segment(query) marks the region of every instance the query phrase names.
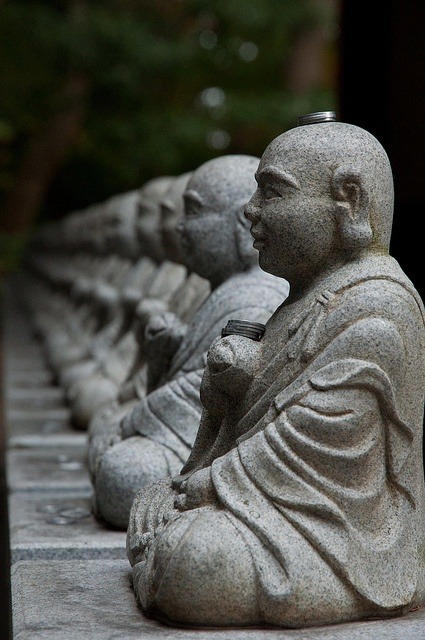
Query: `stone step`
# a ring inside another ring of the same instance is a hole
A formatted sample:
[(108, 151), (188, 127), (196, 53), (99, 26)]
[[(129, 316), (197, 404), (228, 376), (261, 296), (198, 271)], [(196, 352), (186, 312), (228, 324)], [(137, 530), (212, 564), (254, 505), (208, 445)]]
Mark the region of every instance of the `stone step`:
[(152, 640), (411, 640), (423, 640), (425, 636), (425, 609), (419, 610), (400, 617), (376, 621), (366, 621), (305, 629), (229, 629), (201, 630), (173, 628), (147, 618), (138, 607), (130, 583), (130, 566), (127, 560), (97, 560), (39, 561), (19, 561), (12, 566), (12, 592), (14, 640), (120, 640), (141, 640), (146, 637)]
[(126, 532), (113, 530), (98, 522), (92, 514), (92, 491), (80, 494), (69, 492), (14, 492), (9, 497), (9, 520), (11, 561), (57, 559), (126, 559)]
[(18, 415), (11, 415), (8, 411), (7, 428), (7, 434), (8, 438), (18, 438), (22, 436), (32, 436), (67, 435), (81, 433), (77, 431), (70, 426), (69, 415), (69, 411), (63, 412), (59, 415), (57, 411), (43, 412), (41, 415), (34, 412), (32, 414), (28, 412), (22, 416), (22, 412)]
[(30, 492), (41, 491), (62, 491), (85, 492), (91, 488), (86, 458), (87, 454), (85, 445), (77, 446), (68, 446), (65, 452), (62, 446), (56, 447), (16, 449), (8, 450), (6, 457), (6, 478), (9, 491), (26, 491)]
[(70, 409), (67, 407), (60, 407), (56, 408), (44, 408), (22, 409), (6, 408), (6, 423), (15, 422), (23, 422), (28, 421), (32, 423), (39, 421), (64, 421), (69, 422), (70, 414)]
[(69, 430), (69, 432), (51, 434), (48, 432), (37, 434), (11, 435), (8, 439), (8, 449), (48, 448), (52, 447), (59, 448), (75, 447), (76, 446), (85, 448), (87, 445), (87, 434), (84, 432), (80, 432)]

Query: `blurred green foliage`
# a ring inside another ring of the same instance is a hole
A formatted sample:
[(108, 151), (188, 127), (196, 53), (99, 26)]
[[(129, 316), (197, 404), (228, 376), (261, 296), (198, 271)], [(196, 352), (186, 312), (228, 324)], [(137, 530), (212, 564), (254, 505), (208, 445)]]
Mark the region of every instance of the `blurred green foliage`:
[[(27, 142), (54, 113), (67, 107), (61, 90), (69, 74), (76, 74), (87, 81), (84, 122), (62, 167), (55, 177), (45, 200), (40, 220), (51, 218), (105, 199), (111, 195), (141, 186), (146, 180), (158, 175), (175, 175), (194, 168), (211, 157), (225, 153), (245, 153), (259, 155), (274, 137), (295, 123), (298, 114), (335, 107), (336, 97), (331, 69), (328, 80), (322, 78), (305, 92), (295, 91), (287, 80), (287, 66), (293, 45), (299, 34), (318, 27), (330, 34), (336, 20), (332, 3), (314, 0), (89, 0), (36, 2), (14, 0), (0, 4), (0, 199), (10, 188)], [(333, 40), (329, 37), (329, 58), (333, 55)]]

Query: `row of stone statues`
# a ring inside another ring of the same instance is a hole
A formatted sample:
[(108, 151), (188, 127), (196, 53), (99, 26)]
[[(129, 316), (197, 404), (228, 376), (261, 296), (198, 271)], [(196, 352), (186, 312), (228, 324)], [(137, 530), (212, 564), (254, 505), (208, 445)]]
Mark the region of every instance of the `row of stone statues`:
[[(33, 302), (37, 326), (45, 341), (49, 361), (66, 393), (76, 427), (88, 430), (90, 470), (95, 491), (95, 507), (97, 515), (117, 527), (126, 528), (132, 500), (138, 488), (161, 478), (177, 474), (188, 457), (195, 438), (202, 410), (199, 391), (209, 346), (229, 319), (240, 316), (253, 322), (265, 322), (288, 293), (288, 282), (261, 271), (243, 208), (255, 188), (254, 174), (259, 159), (248, 156), (225, 156), (207, 162), (192, 173), (152, 180), (137, 193), (124, 194), (82, 215), (70, 216), (60, 225), (59, 242), (62, 252), (59, 256), (53, 242), (49, 251), (35, 251), (31, 263), (42, 277), (27, 295)], [(86, 218), (86, 232), (79, 231), (92, 245), (92, 253), (75, 251), (75, 234)], [(67, 236), (71, 243), (71, 255), (62, 255)], [(36, 237), (35, 247), (47, 240)], [(45, 292), (46, 278), (52, 289)]]
[(94, 494), (93, 510), (100, 522), (127, 530), (127, 552), (133, 571), (133, 585), (139, 604), (148, 615), (172, 624), (198, 627), (267, 625), (298, 627), (401, 614), (425, 602), (425, 538), (422, 439), (425, 384), (425, 320), (423, 304), (414, 287), (389, 253), (393, 210), (393, 179), (387, 155), (374, 136), (325, 112), (304, 117), (297, 126), (272, 141), (260, 158), (242, 155), (220, 156), (181, 176), (153, 179), (142, 187), (43, 228), (34, 239), (27, 258), (28, 286), (24, 296), (57, 382), (65, 389), (75, 428), (87, 430), (89, 462)]

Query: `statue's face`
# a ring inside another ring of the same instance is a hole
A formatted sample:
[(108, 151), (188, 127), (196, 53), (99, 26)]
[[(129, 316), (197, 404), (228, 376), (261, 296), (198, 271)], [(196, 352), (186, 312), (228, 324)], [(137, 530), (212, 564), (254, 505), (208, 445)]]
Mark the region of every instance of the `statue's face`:
[(181, 204), (174, 203), (171, 199), (165, 198), (161, 203), (160, 226), (160, 231), (163, 248), (168, 259), (177, 263), (184, 263), (184, 253), (181, 244), (181, 235), (177, 230), (177, 226), (183, 217), (183, 199), (181, 199)]
[(161, 210), (160, 215), (160, 233), (163, 247), (167, 258), (177, 263), (185, 264), (184, 255), (184, 251), (182, 245), (181, 235), (177, 228), (183, 219), (184, 215), (184, 206), (183, 193), (189, 178), (189, 173), (175, 178), (172, 184), (161, 201), (160, 206)]
[(319, 164), (317, 158), (307, 159), (305, 151), (300, 153), (293, 139), (286, 147), (282, 142), (285, 136), (280, 136), (281, 142), (277, 145), (271, 143), (263, 155), (256, 176), (258, 187), (245, 210), (245, 215), (251, 222), (251, 233), (254, 239), (254, 246), (259, 252), (259, 263), (264, 270), (277, 276), (284, 277), (292, 284), (302, 281), (306, 282), (318, 272), (326, 268), (332, 258), (337, 239), (337, 231), (334, 213), (335, 205), (330, 192), (330, 172)]
[(109, 214), (106, 221), (105, 240), (107, 249), (124, 257), (135, 258), (138, 252), (138, 248), (135, 225), (136, 215), (136, 209), (139, 196), (137, 192), (131, 192), (112, 199), (110, 203), (110, 216)]
[(185, 214), (183, 219), (178, 228), (181, 234), (181, 241), (184, 252), (184, 262), (190, 270), (207, 279), (213, 283), (217, 278), (222, 280), (222, 272), (226, 270), (226, 264), (231, 270), (236, 257), (236, 250), (232, 220), (228, 219), (223, 211), (216, 210), (202, 192), (202, 185), (191, 181), (190, 188), (184, 192)]
[(139, 192), (139, 200), (136, 209), (136, 231), (141, 255), (146, 255), (159, 263), (163, 258), (163, 249), (159, 229), (160, 207), (160, 202), (164, 192), (155, 190), (151, 185), (147, 188), (143, 189)]

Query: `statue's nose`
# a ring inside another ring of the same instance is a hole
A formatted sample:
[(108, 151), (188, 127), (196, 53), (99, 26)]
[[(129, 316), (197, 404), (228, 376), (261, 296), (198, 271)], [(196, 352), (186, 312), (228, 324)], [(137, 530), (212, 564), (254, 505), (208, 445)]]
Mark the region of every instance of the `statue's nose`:
[(252, 198), (245, 206), (244, 210), (244, 214), (247, 219), (252, 223), (256, 222), (258, 221), (260, 217), (260, 213), (259, 209), (255, 204)]

